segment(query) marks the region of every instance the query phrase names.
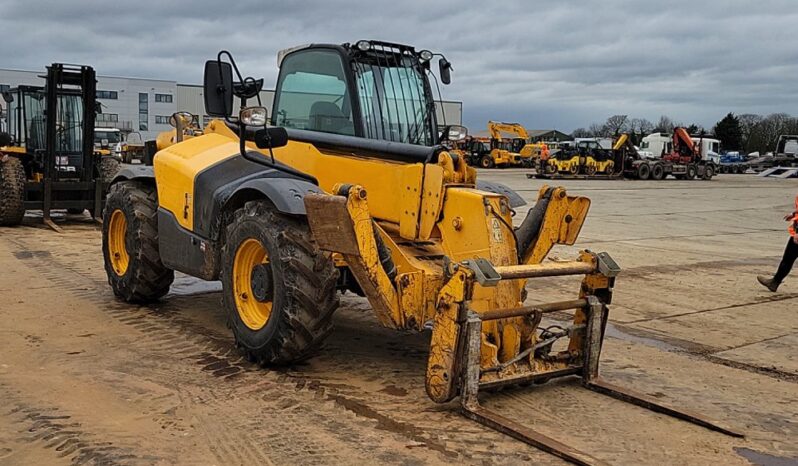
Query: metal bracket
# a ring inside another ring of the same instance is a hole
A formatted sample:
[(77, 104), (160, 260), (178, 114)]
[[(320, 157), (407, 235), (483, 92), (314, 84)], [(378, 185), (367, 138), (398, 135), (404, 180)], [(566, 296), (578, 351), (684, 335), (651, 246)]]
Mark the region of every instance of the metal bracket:
[(603, 252), (596, 254), (597, 259), (598, 271), (603, 275), (607, 277), (616, 277), (620, 273), (621, 269), (619, 265), (615, 262), (607, 252)]
[(470, 259), (462, 262), (461, 264), (467, 267), (473, 271), (475, 278), (480, 285), (484, 287), (492, 287), (497, 285), (502, 278), (491, 263), (491, 262), (483, 258), (479, 258), (477, 259)]

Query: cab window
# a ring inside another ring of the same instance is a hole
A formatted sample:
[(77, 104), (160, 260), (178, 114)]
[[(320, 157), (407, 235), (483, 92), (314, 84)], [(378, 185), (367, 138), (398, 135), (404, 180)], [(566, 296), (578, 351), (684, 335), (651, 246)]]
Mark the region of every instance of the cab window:
[(355, 135), (350, 97), (347, 91), (346, 80), (340, 55), (332, 51), (311, 50), (295, 52), (287, 56), (283, 61), (275, 99), (274, 124), (284, 127), (346, 135)]

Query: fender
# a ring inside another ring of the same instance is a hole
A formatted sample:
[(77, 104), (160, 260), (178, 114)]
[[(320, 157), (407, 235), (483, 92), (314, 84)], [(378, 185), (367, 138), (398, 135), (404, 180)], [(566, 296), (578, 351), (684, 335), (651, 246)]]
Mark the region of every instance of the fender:
[(260, 193), (271, 201), (279, 212), (294, 215), (306, 215), (304, 200), (305, 195), (309, 193), (322, 193), (322, 190), (316, 185), (305, 180), (285, 177), (287, 178), (261, 178), (249, 180), (239, 186), (225, 204), (226, 207), (230, 202), (239, 197), (250, 197), (246, 192), (254, 193)]
[(136, 180), (149, 181), (155, 184), (155, 177), (153, 167), (146, 165), (135, 165), (126, 167), (119, 171), (110, 184), (114, 184), (121, 181), (132, 180)]
[(516, 191), (501, 183), (476, 180), (476, 189), (489, 192), (504, 195), (508, 198), (511, 208), (514, 208), (526, 205), (526, 202)]

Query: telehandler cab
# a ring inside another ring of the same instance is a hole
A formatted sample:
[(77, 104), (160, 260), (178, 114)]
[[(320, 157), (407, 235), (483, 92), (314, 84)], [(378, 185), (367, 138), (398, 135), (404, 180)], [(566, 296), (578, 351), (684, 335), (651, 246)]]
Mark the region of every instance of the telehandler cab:
[[(442, 403), (460, 396), (464, 415), (575, 463), (592, 464), (598, 460), (479, 406), (478, 389), (578, 375), (588, 388), (729, 433), (706, 421), (664, 407), (651, 398), (616, 387), (598, 378), (599, 355), (618, 266), (606, 253), (582, 252), (575, 261), (542, 263), (554, 244), (574, 244), (591, 203), (587, 198), (570, 196), (561, 188), (542, 187), (537, 202), (517, 229), (513, 227), (513, 209), (524, 202), (505, 186), (480, 183), (463, 158), (441, 146), (429, 78), (433, 53), (403, 45), (363, 40), (353, 44), (301, 46), (278, 54), (280, 69), (273, 106), (274, 126), (267, 126), (266, 108), (246, 106), (259, 92), (262, 82), (243, 77), (227, 52), (205, 64), (206, 112), (216, 117), (200, 135), (163, 148), (154, 156), (154, 165), (129, 168), (117, 176), (106, 205), (103, 228), (103, 251), (108, 278), (115, 295), (128, 302), (148, 302), (166, 295), (176, 270), (207, 280), (222, 280), (224, 304), (236, 343), (249, 360), (262, 364), (289, 364), (311, 356), (332, 329), (332, 315), (338, 304), (337, 290), (350, 290), (367, 297), (382, 326), (420, 331), (433, 324), (425, 387), (432, 400)], [(584, 275), (577, 299), (524, 306), (527, 278)], [(544, 328), (540, 324), (545, 314), (572, 311), (573, 323)], [(450, 82), (450, 63), (438, 54), (440, 81)], [(238, 118), (231, 117), (234, 95), (242, 100)], [(452, 127), (442, 133), (452, 139), (465, 133)]]

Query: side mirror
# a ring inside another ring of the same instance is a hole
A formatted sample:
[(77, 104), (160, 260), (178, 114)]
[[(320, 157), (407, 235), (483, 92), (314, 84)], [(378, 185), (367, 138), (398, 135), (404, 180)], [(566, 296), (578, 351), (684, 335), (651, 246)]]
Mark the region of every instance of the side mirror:
[(443, 57), (439, 59), (439, 72), (442, 82), (446, 85), (451, 84), (451, 63)]
[(466, 127), (458, 125), (451, 125), (445, 127), (442, 133), (441, 137), (441, 141), (457, 142), (465, 140), (468, 134), (468, 131)]
[(233, 75), (232, 64), (215, 60), (206, 61), (204, 73), (204, 96), (206, 113), (210, 116), (219, 117), (229, 117), (233, 110)]
[(288, 142), (288, 134), (284, 127), (265, 127), (255, 132), (254, 141), (257, 147), (262, 149), (271, 148), (271, 149), (285, 146)]
[(261, 127), (266, 126), (268, 119), (268, 110), (264, 107), (249, 107), (241, 109), (239, 116), (239, 122), (248, 126), (259, 126)]
[(3, 91), (2, 94), (3, 100), (7, 103), (12, 103), (14, 100), (13, 94), (12, 93), (8, 91)]

